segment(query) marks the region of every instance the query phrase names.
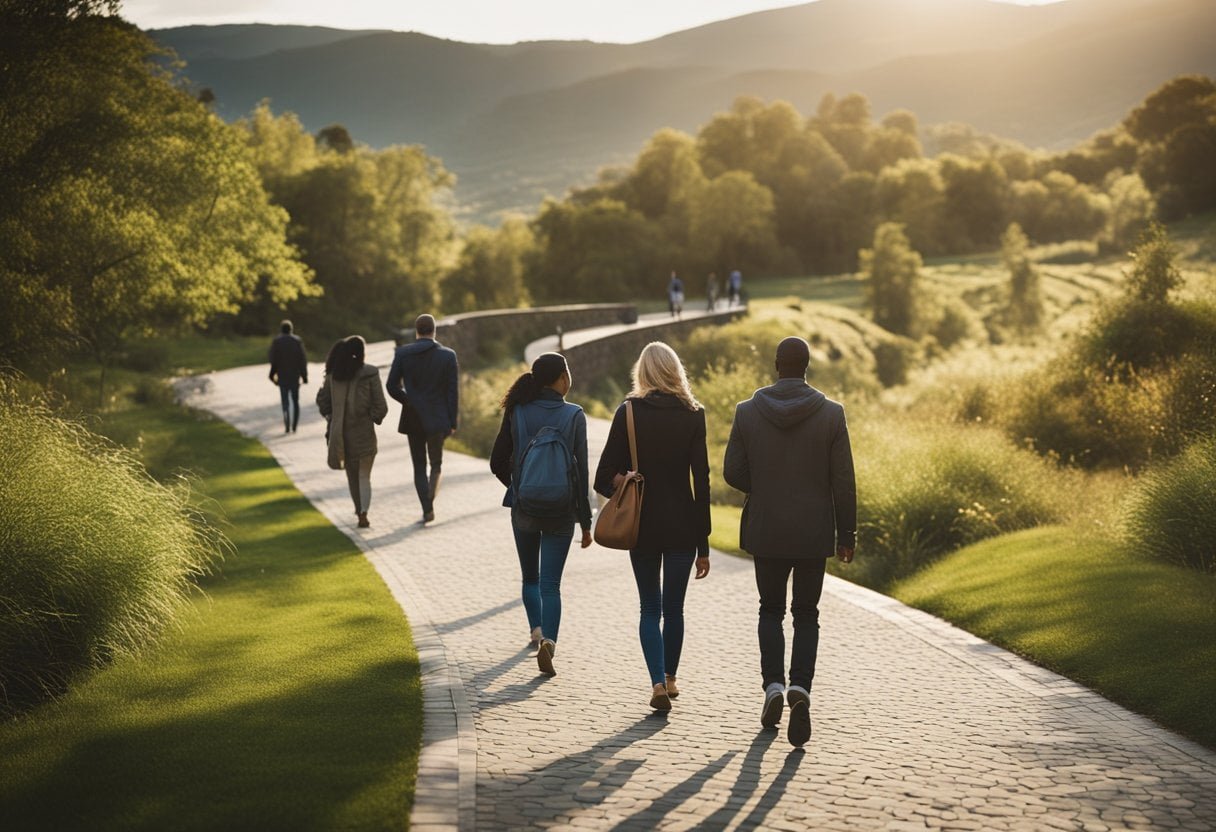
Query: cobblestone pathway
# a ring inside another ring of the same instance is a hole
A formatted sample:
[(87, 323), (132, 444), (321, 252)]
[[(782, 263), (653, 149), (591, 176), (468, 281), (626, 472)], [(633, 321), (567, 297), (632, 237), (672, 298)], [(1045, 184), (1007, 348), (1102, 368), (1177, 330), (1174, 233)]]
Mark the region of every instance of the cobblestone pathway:
[[(762, 732), (758, 722), (760, 690), (755, 631), (755, 592), (748, 561), (715, 554), (710, 577), (689, 586), (681, 694), (669, 716), (654, 716), (647, 707), (649, 685), (636, 637), (636, 596), (626, 554), (595, 547), (571, 552), (563, 584), (563, 617), (554, 678), (541, 677), (526, 646), (527, 626), (519, 599), (518, 568), (500, 488), (484, 461), (449, 453), (433, 525), (421, 526), (403, 437), (391, 430), (395, 407), (381, 430), (369, 530), (356, 530), (343, 475), (325, 468), (321, 421), (311, 403), (315, 385), (303, 388), (307, 405), (298, 435), (282, 437), (277, 393), (259, 366), (223, 372), (203, 379), (190, 399), (266, 442), (298, 487), (365, 550), (409, 614), (424, 665), (427, 721), (413, 825), (415, 829), (575, 828), (580, 829), (1085, 829), (1216, 829), (1216, 756), (1077, 686), (922, 613), (847, 583), (829, 579), (822, 607), (822, 643), (812, 707), (815, 734), (804, 751), (792, 751), (782, 733)], [(386, 376), (390, 346), (378, 343), (368, 354)], [(594, 424), (592, 461), (607, 430)]]

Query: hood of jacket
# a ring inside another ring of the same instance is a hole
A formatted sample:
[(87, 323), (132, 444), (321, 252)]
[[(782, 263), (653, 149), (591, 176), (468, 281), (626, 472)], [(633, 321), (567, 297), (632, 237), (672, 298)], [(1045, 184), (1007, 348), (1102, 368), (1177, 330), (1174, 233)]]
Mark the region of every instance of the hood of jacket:
[(423, 353), (438, 347), (438, 342), (430, 338), (419, 338), (413, 342), (402, 346), (398, 348), (398, 353), (406, 355), (414, 355)]
[(775, 384), (755, 391), (752, 398), (759, 413), (769, 422), (780, 428), (787, 428), (805, 420), (818, 411), (828, 399), (824, 394), (801, 379), (780, 379)]
[(566, 404), (566, 400), (561, 395), (551, 388), (544, 388), (540, 392), (537, 398), (528, 403), (524, 406), (536, 406), (548, 409), (557, 409), (562, 407)]

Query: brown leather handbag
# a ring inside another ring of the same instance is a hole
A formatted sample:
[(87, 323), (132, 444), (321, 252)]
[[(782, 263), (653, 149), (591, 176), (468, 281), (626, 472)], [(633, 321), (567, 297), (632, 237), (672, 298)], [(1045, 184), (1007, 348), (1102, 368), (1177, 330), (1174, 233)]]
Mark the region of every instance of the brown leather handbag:
[(599, 511), (594, 531), (594, 540), (600, 545), (608, 548), (628, 550), (634, 548), (637, 543), (644, 492), (644, 477), (638, 470), (638, 459), (632, 402), (626, 400), (626, 417), (631, 459), (631, 468), (616, 488), (613, 495)]

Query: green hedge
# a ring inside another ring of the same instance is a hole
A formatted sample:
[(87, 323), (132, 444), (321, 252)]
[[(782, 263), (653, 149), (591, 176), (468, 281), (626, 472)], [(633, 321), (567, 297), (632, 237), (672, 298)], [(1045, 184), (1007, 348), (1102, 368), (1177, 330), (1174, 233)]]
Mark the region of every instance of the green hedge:
[(1177, 458), (1150, 470), (1140, 477), (1128, 498), (1123, 532), (1131, 550), (1216, 575), (1216, 438), (1208, 438), (1193, 445)]

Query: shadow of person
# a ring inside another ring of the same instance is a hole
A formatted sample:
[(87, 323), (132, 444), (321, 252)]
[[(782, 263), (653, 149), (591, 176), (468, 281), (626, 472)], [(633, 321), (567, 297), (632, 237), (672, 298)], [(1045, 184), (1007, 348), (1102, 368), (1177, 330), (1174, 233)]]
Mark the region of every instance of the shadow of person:
[(780, 801), (785, 794), (788, 783), (792, 780), (802, 762), (807, 756), (803, 748), (795, 748), (788, 753), (780, 771), (774, 780), (769, 784), (758, 802), (738, 826), (738, 830), (750, 830), (764, 828), (767, 816)]

